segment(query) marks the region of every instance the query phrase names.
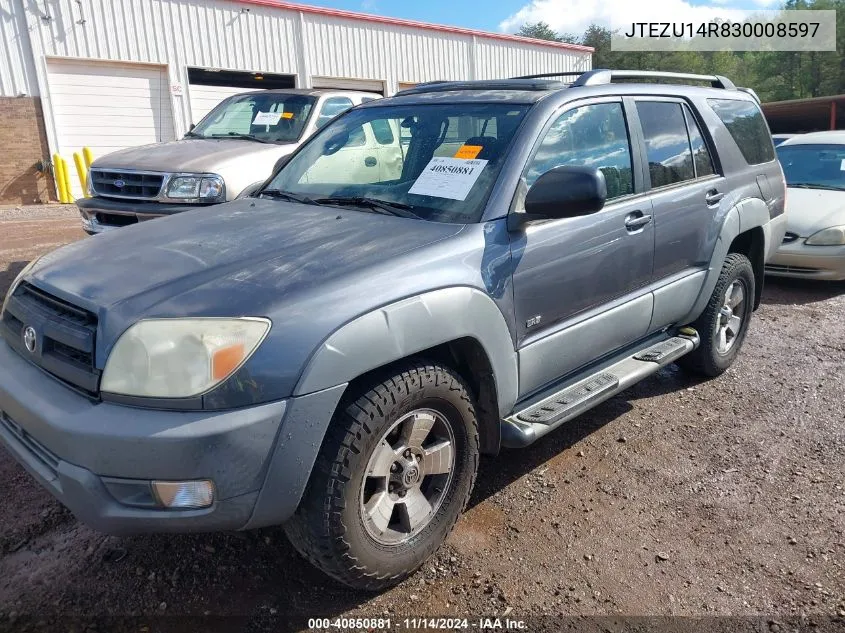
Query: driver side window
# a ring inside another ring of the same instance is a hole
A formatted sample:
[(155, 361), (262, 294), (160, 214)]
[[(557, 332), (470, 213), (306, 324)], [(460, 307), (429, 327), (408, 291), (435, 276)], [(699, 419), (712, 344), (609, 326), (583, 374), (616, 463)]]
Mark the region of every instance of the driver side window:
[(622, 104), (614, 102), (580, 106), (567, 111), (552, 124), (534, 157), (529, 163), (525, 176), (528, 188), (543, 174), (556, 167), (565, 165), (594, 167), (603, 172), (607, 186), (607, 200), (634, 193), (630, 142)]
[(319, 113), (316, 123), (318, 129), (322, 127), (336, 116), (353, 107), (351, 99), (344, 97), (331, 97), (326, 99)]

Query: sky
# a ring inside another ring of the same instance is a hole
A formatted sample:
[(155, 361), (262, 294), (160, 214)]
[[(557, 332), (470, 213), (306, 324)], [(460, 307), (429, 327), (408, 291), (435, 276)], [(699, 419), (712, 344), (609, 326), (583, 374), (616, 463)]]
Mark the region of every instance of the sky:
[[(618, 20), (643, 21), (643, 3), (635, 0), (529, 0), (427, 0), (418, 3), (406, 0), (301, 0), (308, 4), (347, 10), (496, 32), (515, 32), (523, 22), (546, 21), (557, 31), (580, 35), (588, 25), (594, 22), (610, 27), (612, 15)], [(776, 9), (781, 5), (781, 0), (661, 0), (652, 4), (659, 9), (660, 21), (683, 21), (709, 19), (716, 17), (737, 17), (733, 10)]]

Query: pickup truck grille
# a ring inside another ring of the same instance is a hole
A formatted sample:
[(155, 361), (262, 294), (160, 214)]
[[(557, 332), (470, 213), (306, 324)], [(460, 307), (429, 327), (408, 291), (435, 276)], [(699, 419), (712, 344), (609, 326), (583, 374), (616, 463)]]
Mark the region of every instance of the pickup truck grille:
[[(97, 319), (95, 315), (49, 294), (26, 282), (21, 282), (10, 297), (0, 325), (0, 332), (9, 345), (23, 357), (59, 379), (69, 386), (93, 397), (97, 395), (100, 373), (94, 366), (94, 347), (97, 324)], [(25, 333), (29, 326), (34, 330), (34, 349), (28, 349)]]
[(91, 169), (90, 179), (94, 193), (106, 197), (113, 197), (125, 199), (154, 199), (158, 197), (161, 191), (164, 180), (164, 174), (98, 169)]

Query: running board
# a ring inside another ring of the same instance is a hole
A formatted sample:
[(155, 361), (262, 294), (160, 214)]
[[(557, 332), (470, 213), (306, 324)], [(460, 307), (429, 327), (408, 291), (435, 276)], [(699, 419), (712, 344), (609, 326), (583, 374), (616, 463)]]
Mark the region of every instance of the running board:
[(698, 347), (700, 340), (698, 334), (690, 328), (684, 328), (679, 334), (645, 348), (614, 363), (542, 399), (511, 415), (503, 421), (501, 435), (502, 445), (512, 449), (526, 446), (568, 421), (638, 382)]

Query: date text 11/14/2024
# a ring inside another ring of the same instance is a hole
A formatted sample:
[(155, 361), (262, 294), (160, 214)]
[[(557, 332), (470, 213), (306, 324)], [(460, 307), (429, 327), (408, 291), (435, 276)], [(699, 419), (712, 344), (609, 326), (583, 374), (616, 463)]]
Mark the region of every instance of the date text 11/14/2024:
[(524, 620), (505, 617), (453, 618), (439, 618), (412, 617), (399, 619), (383, 618), (313, 618), (308, 620), (308, 629), (312, 631), (329, 631), (333, 630), (356, 631), (392, 631), (437, 630), (500, 630), (527, 631), (527, 626)]

